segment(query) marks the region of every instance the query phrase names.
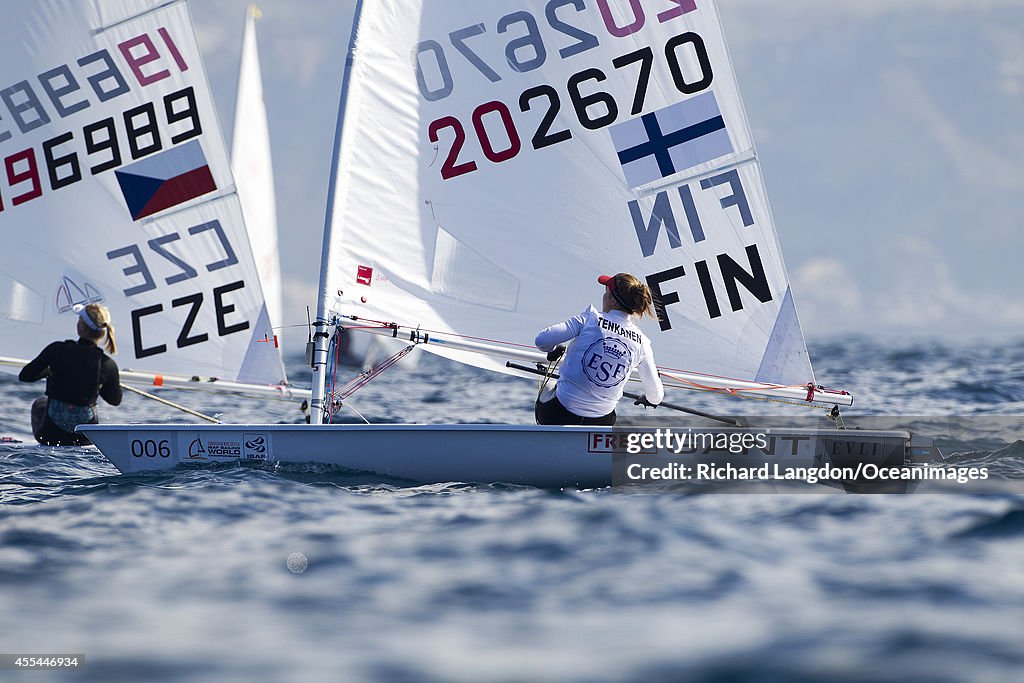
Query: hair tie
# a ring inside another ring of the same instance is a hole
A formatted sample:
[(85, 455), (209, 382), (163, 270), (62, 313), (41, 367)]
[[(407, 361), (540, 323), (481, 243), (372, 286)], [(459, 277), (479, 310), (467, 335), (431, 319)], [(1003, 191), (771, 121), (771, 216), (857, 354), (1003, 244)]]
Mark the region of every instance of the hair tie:
[(616, 288), (611, 288), (610, 290), (613, 296), (613, 297), (624, 310), (627, 313), (631, 312), (631, 307), (627, 304), (619, 293)]

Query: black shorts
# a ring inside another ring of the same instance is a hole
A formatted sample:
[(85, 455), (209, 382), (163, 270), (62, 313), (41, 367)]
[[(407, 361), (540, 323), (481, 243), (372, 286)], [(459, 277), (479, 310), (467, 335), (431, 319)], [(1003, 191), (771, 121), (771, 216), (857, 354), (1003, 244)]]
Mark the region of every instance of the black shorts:
[(38, 442), (43, 445), (54, 446), (84, 446), (92, 443), (85, 434), (74, 432), (67, 432), (59, 427), (52, 421), (47, 412), (47, 397), (40, 397), (33, 403), (31, 411), (31, 419), (33, 434)]
[(538, 425), (590, 425), (613, 426), (617, 417), (614, 410), (606, 415), (597, 418), (579, 416), (566, 409), (555, 396), (546, 402), (537, 401), (535, 405), (535, 416)]

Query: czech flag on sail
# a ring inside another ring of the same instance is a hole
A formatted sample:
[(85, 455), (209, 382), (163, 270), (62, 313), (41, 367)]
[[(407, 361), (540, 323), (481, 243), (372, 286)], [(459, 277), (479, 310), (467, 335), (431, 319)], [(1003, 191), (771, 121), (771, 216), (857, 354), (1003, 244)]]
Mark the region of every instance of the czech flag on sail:
[(146, 158), (116, 171), (115, 173), (133, 220), (138, 220), (181, 204), (218, 189), (199, 142), (194, 140), (185, 144)]
[(684, 101), (611, 127), (610, 133), (628, 185), (633, 188), (667, 177), (734, 152), (724, 120), (713, 92), (709, 91)]

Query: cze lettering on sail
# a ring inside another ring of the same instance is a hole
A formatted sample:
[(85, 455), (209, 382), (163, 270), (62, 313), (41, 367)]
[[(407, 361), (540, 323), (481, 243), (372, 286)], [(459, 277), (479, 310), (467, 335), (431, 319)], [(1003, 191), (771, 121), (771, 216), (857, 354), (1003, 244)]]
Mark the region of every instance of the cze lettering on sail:
[[(225, 298), (229, 293), (246, 288), (243, 280), (213, 288), (212, 294), (217, 335), (223, 337), (250, 329), (250, 321), (243, 319), (239, 320), (236, 305)], [(185, 311), (175, 345), (179, 349), (209, 341), (210, 337), (208, 332), (194, 333), (193, 329), (200, 314), (207, 312), (202, 303), (206, 300), (202, 291), (192, 294), (180, 297), (170, 302), (171, 312), (179, 308)], [(149, 346), (144, 345), (142, 327), (144, 318), (164, 313), (165, 309), (164, 305), (159, 303), (131, 311), (131, 315), (135, 357), (139, 359), (164, 353), (168, 350), (166, 343)], [(233, 315), (232, 321), (227, 320), (229, 315)]]
[[(238, 270), (239, 260), (225, 231), (218, 219), (189, 227), (184, 233), (188, 236), (183, 238), (181, 233), (172, 232), (150, 240), (146, 244), (150, 256), (148, 261), (140, 244), (133, 244), (107, 252), (108, 259), (126, 264), (122, 270), (127, 285), (122, 291), (129, 300), (162, 288), (178, 290), (173, 286), (200, 278), (200, 272), (213, 273), (225, 269)], [(217, 335), (222, 337), (249, 329), (250, 321), (246, 319), (238, 320), (235, 305), (227, 302), (224, 297), (231, 292), (245, 288), (245, 282), (240, 280), (212, 288), (207, 295), (202, 291), (180, 295), (172, 299), (166, 308), (163, 302), (152, 303), (133, 309), (131, 314), (135, 355), (137, 359), (167, 353), (166, 343), (147, 345), (143, 342), (142, 326), (145, 318), (166, 312), (181, 322), (174, 325), (181, 330), (176, 339), (178, 349), (209, 341), (210, 337), (207, 332), (193, 334), (193, 327), (201, 312), (205, 313), (203, 301), (213, 300)], [(187, 249), (189, 253), (216, 254), (213, 260), (193, 264), (189, 262), (187, 254), (177, 254), (170, 246), (184, 239), (190, 241), (204, 240), (208, 244)], [(158, 274), (160, 285), (154, 275), (154, 269)], [(227, 318), (234, 313), (234, 317), (230, 323)]]

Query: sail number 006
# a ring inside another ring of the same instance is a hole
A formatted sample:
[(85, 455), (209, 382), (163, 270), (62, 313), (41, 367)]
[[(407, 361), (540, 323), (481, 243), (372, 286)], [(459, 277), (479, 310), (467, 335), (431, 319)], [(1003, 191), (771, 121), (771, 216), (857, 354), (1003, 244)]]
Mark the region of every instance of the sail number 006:
[[(706, 45), (699, 34), (687, 32), (673, 38), (665, 45), (665, 54), (676, 89), (683, 94), (695, 94), (707, 89), (713, 83), (714, 75)], [(472, 114), (472, 122), (484, 157), (495, 164), (517, 157), (522, 148), (522, 143), (511, 111), (505, 103), (495, 100), (479, 105)], [(598, 90), (585, 93), (585, 84), (607, 80), (607, 75), (601, 69), (589, 68), (569, 76), (566, 89), (580, 125), (589, 130), (597, 130), (615, 123), (619, 116), (619, 107), (613, 94)], [(572, 139), (573, 135), (570, 129), (552, 130), (561, 106), (560, 92), (551, 85), (540, 85), (523, 91), (519, 99), (519, 108), (524, 113), (533, 109), (535, 101), (546, 100), (547, 108), (532, 139), (532, 147), (537, 150)], [(442, 179), (447, 180), (478, 170), (476, 160), (458, 160), (468, 138), (462, 122), (454, 116), (444, 116), (432, 122), (427, 130), (430, 143), (439, 144), (441, 131), (450, 128), (454, 135), (451, 147), (441, 169)], [(630, 109), (630, 115), (642, 114), (653, 70), (654, 52), (649, 46), (614, 59), (612, 63), (616, 70), (637, 64), (637, 82)], [(500, 121), (507, 141), (503, 148), (496, 148), (486, 125), (487, 117), (494, 120), (495, 114)], [(690, 50), (700, 68), (699, 75), (688, 77), (684, 72), (680, 55), (681, 47)]]
[(131, 443), (131, 451), (133, 456), (139, 458), (145, 457), (154, 458), (158, 456), (164, 458), (168, 458), (172, 455), (169, 446), (169, 441), (165, 439), (157, 441), (150, 439), (143, 440), (137, 439), (133, 439)]

